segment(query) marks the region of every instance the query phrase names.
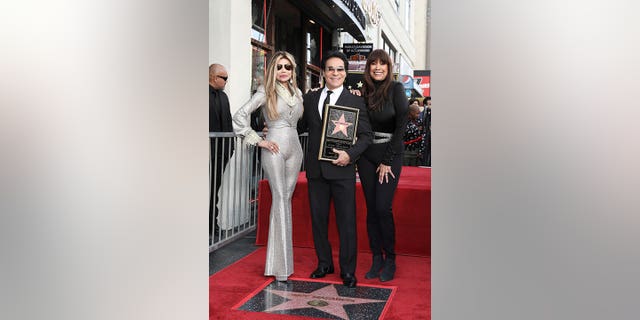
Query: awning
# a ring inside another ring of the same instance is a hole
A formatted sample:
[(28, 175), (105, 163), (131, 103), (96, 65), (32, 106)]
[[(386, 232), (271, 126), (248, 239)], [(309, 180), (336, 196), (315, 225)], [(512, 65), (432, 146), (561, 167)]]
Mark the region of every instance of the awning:
[(366, 41), (365, 35), (366, 21), (364, 12), (356, 0), (298, 0), (298, 5), (301, 10), (314, 19), (330, 28), (341, 28), (350, 34), (359, 41)]

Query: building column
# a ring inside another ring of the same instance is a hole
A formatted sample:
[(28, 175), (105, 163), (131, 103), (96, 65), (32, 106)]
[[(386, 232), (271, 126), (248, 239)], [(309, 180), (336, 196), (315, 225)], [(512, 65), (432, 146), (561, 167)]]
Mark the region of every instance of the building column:
[(209, 63), (219, 63), (225, 66), (229, 74), (229, 81), (226, 87), (225, 91), (229, 97), (231, 113), (235, 113), (250, 97), (251, 83), (251, 69), (252, 63), (251, 58), (252, 50), (250, 42), (251, 36), (251, 0), (238, 1), (218, 0), (209, 0)]

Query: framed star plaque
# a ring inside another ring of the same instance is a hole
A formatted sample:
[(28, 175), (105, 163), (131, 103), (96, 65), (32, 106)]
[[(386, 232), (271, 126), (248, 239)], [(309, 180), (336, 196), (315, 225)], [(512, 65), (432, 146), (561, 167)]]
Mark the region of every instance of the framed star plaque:
[(333, 148), (341, 150), (347, 150), (355, 143), (358, 118), (360, 110), (356, 108), (344, 106), (332, 105), (327, 105), (324, 111), (323, 120), (323, 126), (318, 160), (332, 161), (338, 158), (338, 155), (332, 151)]

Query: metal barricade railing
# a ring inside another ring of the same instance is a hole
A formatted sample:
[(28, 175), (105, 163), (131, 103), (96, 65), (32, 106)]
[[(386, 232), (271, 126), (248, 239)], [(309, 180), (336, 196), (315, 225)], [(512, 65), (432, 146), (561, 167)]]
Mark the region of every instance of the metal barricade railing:
[[(242, 139), (229, 132), (210, 132), (210, 206), (214, 206), (212, 211), (210, 208), (209, 231), (209, 253), (249, 233), (257, 228), (258, 208), (258, 189), (259, 181), (264, 178), (260, 160), (259, 148), (242, 143)], [(304, 155), (307, 151), (308, 141), (308, 133), (302, 133), (300, 137)], [(304, 160), (300, 170), (304, 171)]]
[(303, 152), (303, 159), (301, 167), (301, 171), (305, 171), (305, 166), (304, 155), (306, 155), (308, 150), (308, 133), (306, 132), (301, 134), (300, 133), (299, 137), (301, 144)]
[(256, 229), (257, 221), (257, 186), (263, 174), (258, 159), (257, 148), (242, 143), (242, 139), (238, 137), (233, 133), (225, 133), (211, 132), (210, 137), (210, 191), (209, 248), (210, 252)]

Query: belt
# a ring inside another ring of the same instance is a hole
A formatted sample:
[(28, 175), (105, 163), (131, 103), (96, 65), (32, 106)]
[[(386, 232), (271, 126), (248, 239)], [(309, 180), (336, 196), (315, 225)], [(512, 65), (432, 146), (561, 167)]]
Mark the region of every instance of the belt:
[(374, 132), (374, 135), (373, 144), (379, 144), (389, 142), (393, 136), (393, 134), (391, 133), (378, 132)]
[(273, 125), (269, 127), (269, 129), (273, 129), (290, 128), (297, 128), (297, 125), (285, 124), (279, 124), (277, 125)]

